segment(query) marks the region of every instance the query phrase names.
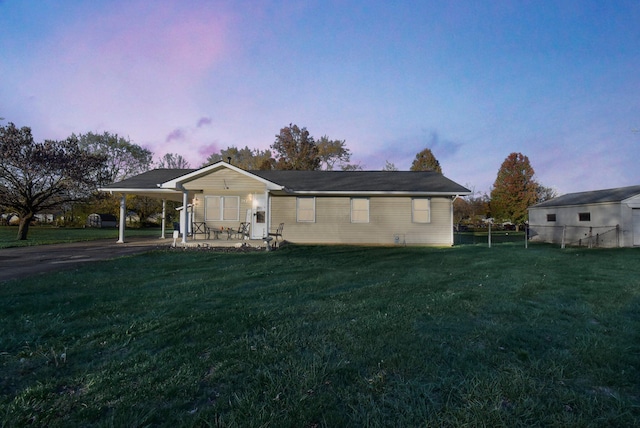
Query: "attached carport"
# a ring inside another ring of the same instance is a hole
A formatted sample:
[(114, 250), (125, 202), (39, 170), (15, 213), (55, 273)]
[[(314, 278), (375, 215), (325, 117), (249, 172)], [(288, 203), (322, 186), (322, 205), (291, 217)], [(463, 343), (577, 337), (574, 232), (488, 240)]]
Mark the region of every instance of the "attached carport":
[[(182, 202), (183, 206), (187, 207), (189, 199), (194, 197), (194, 192), (163, 187), (162, 184), (176, 179), (194, 171), (194, 169), (155, 169), (116, 183), (102, 187), (98, 190), (120, 196), (119, 234), (118, 243), (125, 243), (126, 195), (132, 195), (143, 196), (162, 200), (162, 215), (161, 238), (165, 238), (166, 222), (166, 202), (171, 201)], [(181, 230), (188, 230), (187, 225), (187, 216), (184, 216), (183, 224), (181, 226)], [(186, 243), (186, 234), (182, 233), (182, 242)]]

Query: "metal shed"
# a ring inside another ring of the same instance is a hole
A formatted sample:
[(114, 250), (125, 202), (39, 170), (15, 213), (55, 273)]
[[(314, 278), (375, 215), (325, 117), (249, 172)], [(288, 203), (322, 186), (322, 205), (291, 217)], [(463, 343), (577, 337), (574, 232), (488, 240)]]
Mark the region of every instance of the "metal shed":
[(565, 245), (599, 247), (629, 247), (640, 246), (640, 185), (633, 186), (566, 194), (533, 206), (529, 208), (529, 227), (531, 240)]

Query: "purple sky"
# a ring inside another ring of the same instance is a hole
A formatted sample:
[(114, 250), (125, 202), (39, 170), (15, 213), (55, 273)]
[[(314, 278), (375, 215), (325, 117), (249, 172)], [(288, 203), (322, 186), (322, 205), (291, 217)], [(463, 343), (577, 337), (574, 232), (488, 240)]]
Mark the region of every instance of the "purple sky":
[(395, 2), (349, 1), (98, 1), (0, 0), (0, 117), (19, 126), (31, 126), (36, 139), (64, 139), (72, 133), (107, 132), (128, 136), (132, 142), (153, 150), (156, 159), (169, 152), (182, 154), (196, 168), (214, 151), (231, 146), (267, 149), (281, 128), (291, 123), (307, 127), (312, 136), (346, 140), (353, 160), (369, 170), (381, 170), (387, 160), (406, 171), (417, 152), (427, 147), (433, 151), (447, 177), (478, 192), (489, 192), (502, 162), (512, 151), (528, 155), (539, 182), (562, 193), (640, 184), (640, 1), (401, 1)]

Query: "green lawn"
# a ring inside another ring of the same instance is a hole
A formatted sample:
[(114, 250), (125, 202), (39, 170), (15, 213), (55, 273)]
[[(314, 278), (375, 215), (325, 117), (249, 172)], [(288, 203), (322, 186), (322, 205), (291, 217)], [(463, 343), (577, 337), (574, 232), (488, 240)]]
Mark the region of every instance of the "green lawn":
[[(100, 239), (118, 239), (118, 229), (114, 228), (103, 229), (91, 228), (73, 228), (46, 226), (33, 226), (29, 228), (27, 240), (17, 240), (18, 226), (0, 226), (0, 249), (5, 248), (29, 246), (60, 243), (64, 243), (95, 240)], [(132, 228), (126, 228), (126, 236), (160, 236), (160, 228), (150, 228), (146, 229)], [(172, 230), (165, 233), (168, 237)]]
[(26, 280), (0, 283), (0, 418), (3, 426), (231, 426), (235, 427), (522, 426), (633, 426), (640, 422), (640, 266), (638, 249), (592, 250), (504, 244), (495, 247), (465, 246), (443, 249), (401, 247), (385, 248), (288, 246), (274, 252), (236, 253), (172, 250), (129, 257)]

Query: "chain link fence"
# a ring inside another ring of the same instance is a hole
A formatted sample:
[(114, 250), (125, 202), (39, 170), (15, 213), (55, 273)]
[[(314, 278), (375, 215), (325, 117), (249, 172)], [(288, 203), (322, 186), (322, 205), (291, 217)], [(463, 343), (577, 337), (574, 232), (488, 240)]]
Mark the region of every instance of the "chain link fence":
[(567, 246), (595, 248), (615, 248), (620, 246), (620, 226), (574, 226), (570, 225), (560, 226), (534, 225), (530, 225), (529, 230), (529, 239), (533, 242), (543, 242), (557, 244), (563, 248)]

